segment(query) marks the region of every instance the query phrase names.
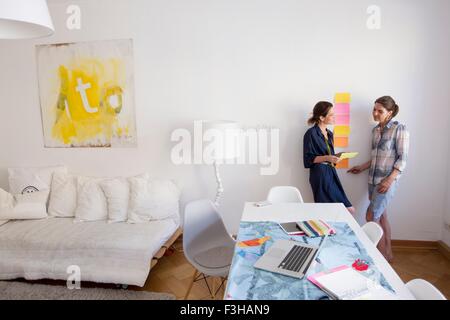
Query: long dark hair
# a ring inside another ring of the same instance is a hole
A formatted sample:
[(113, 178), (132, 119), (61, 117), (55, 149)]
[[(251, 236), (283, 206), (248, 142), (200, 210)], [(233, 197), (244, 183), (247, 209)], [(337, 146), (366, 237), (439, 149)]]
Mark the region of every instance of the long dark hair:
[(392, 111), (392, 116), (391, 114), (390, 120), (391, 120), (397, 116), (399, 112), (399, 107), (395, 101), (391, 96), (385, 96), (378, 98), (375, 102), (376, 104), (380, 104), (381, 105), (388, 111)]
[(308, 120), (308, 124), (311, 125), (319, 124), (320, 122), (320, 117), (326, 117), (333, 106), (333, 104), (329, 102), (325, 101), (319, 101), (315, 106), (313, 112), (313, 116)]

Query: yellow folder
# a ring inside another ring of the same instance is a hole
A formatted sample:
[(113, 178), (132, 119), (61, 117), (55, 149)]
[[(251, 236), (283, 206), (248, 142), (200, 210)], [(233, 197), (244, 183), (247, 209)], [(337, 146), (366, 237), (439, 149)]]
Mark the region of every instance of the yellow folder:
[(357, 152), (353, 152), (351, 153), (342, 153), (341, 157), (339, 158), (343, 160), (346, 159), (352, 159), (358, 156), (360, 154)]

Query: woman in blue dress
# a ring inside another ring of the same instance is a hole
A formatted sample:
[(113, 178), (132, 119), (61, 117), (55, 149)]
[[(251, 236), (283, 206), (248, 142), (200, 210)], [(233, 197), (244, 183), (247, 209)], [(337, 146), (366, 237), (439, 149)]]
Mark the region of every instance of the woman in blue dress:
[(314, 197), (315, 203), (343, 203), (349, 212), (354, 215), (356, 211), (348, 199), (342, 186), (335, 167), (340, 160), (340, 154), (335, 154), (333, 134), (326, 126), (335, 124), (335, 120), (333, 108), (333, 104), (329, 102), (319, 102), (314, 108), (313, 115), (311, 119), (307, 123), (314, 126), (308, 130), (304, 136), (304, 147), (303, 151), (305, 168), (310, 169), (310, 182)]

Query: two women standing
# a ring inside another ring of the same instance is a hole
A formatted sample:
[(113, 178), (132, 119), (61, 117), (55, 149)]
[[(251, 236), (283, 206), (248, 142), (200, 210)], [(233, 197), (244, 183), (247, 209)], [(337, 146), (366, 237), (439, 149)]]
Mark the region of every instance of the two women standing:
[[(387, 215), (387, 208), (394, 196), (397, 188), (398, 181), (406, 166), (409, 147), (409, 134), (405, 126), (392, 120), (399, 112), (399, 107), (391, 97), (385, 96), (376, 100), (373, 112), (373, 118), (378, 124), (372, 131), (371, 160), (359, 166), (352, 168), (348, 172), (358, 174), (369, 169), (369, 196), (370, 204), (367, 210), (366, 220), (376, 222), (383, 228), (384, 234), (379, 244), (378, 248), (388, 261), (392, 261), (393, 257), (391, 246), (391, 230)], [(334, 124), (334, 115), (331, 103), (319, 102), (314, 109), (313, 117), (309, 122), (315, 126), (308, 130), (304, 137), (304, 159), (305, 167), (310, 169), (310, 181), (314, 196), (315, 202), (342, 202), (352, 214), (356, 211), (347, 198), (337, 175), (334, 165), (339, 162), (339, 155), (334, 154), (333, 141), (333, 135), (325, 126)]]

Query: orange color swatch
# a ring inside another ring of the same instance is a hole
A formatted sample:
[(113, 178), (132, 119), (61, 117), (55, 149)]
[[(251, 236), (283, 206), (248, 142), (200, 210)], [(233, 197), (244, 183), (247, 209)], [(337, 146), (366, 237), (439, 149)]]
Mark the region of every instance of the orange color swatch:
[(349, 137), (334, 137), (334, 147), (337, 148), (348, 148), (349, 146)]
[(269, 236), (267, 236), (267, 237), (255, 239), (239, 242), (238, 245), (240, 248), (251, 247), (255, 247), (263, 245), (266, 242), (272, 238)]
[(341, 161), (336, 165), (336, 169), (349, 169), (350, 167), (349, 163), (349, 159), (346, 159)]

